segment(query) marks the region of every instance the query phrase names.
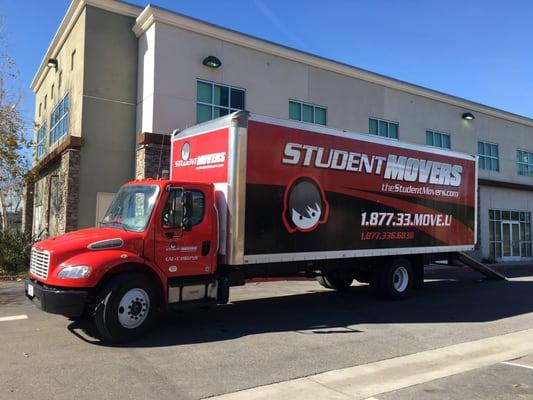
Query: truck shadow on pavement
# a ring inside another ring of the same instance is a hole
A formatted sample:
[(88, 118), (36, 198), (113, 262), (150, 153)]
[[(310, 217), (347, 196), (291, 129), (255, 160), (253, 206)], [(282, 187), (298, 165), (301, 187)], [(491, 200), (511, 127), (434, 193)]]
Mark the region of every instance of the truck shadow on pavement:
[[(427, 277), (423, 290), (415, 291), (411, 297), (402, 301), (394, 302), (377, 298), (368, 286), (354, 286), (342, 293), (323, 289), (316, 283), (316, 289), (285, 296), (239, 300), (217, 307), (168, 314), (161, 317), (153, 331), (145, 337), (121, 346), (126, 347), (159, 347), (224, 341), (255, 334), (293, 331), (302, 334), (314, 335), (343, 334), (364, 334), (364, 324), (400, 324), (465, 323), (488, 322), (533, 312), (533, 280), (487, 281), (476, 273), (456, 272), (433, 273)], [(70, 323), (69, 330), (82, 339), (97, 345), (106, 345), (96, 340), (88, 340), (77, 332), (82, 331), (88, 336), (96, 337), (88, 320), (77, 320)], [(512, 277), (533, 276), (533, 271), (511, 271), (505, 274)], [(270, 285), (270, 283), (262, 283), (258, 285)]]

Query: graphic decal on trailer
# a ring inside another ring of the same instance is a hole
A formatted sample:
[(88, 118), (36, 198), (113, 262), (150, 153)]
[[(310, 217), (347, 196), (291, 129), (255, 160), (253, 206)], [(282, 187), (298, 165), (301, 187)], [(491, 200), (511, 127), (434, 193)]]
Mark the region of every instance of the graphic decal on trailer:
[(326, 222), (329, 211), (329, 205), (325, 197), (325, 194), (318, 181), (308, 176), (300, 176), (293, 179), (291, 183), (287, 186), (284, 196), (284, 211), (282, 215), (282, 219), (288, 232), (293, 233), (297, 231), (302, 232), (309, 232), (314, 230), (318, 225)]
[(395, 143), (369, 141), (351, 137), (342, 137), (256, 121), (249, 121), (248, 128), (244, 254), (255, 254), (375, 249), (471, 245), (475, 244), (475, 159), (444, 152), (433, 153), (431, 149), (421, 151), (400, 146)]
[(200, 136), (194, 136), (182, 139), (178, 136), (173, 141), (171, 178), (177, 180), (193, 182), (227, 182), (227, 174), (228, 128), (212, 131)]

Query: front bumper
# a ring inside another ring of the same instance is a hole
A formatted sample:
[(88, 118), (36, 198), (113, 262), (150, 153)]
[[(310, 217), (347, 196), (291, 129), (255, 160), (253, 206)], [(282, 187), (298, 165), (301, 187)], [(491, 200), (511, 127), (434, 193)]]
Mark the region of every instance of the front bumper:
[[(46, 312), (55, 314), (59, 314), (70, 317), (76, 317), (82, 315), (87, 302), (88, 290), (60, 288), (47, 286), (31, 278), (25, 280), (25, 294), (37, 307)], [(30, 294), (33, 290), (33, 296)]]

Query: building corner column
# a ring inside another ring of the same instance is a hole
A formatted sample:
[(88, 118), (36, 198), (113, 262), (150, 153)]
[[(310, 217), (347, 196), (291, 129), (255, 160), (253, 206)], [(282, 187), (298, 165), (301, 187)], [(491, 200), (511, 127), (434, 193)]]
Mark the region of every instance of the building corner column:
[(137, 136), (136, 156), (135, 179), (145, 179), (149, 178), (156, 179), (169, 175), (170, 153), (170, 135), (149, 133), (144, 133)]
[(21, 228), (22, 232), (33, 234), (33, 223), (34, 201), (34, 196), (35, 182), (32, 180), (28, 180), (24, 185), (23, 189), (22, 202), (22, 217)]
[(78, 207), (79, 199), (80, 177), (80, 150), (76, 149), (68, 149), (61, 154), (61, 161), (60, 172), (62, 177), (61, 182), (61, 187), (62, 209), (59, 217), (60, 221), (59, 231), (65, 233), (78, 229)]

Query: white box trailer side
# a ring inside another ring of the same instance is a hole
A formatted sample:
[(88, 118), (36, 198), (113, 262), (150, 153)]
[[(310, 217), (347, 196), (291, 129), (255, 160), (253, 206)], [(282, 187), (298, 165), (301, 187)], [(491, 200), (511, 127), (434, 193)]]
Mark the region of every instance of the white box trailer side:
[[(326, 127), (239, 112), (186, 130), (173, 136), (171, 180), (213, 182), (217, 190), (217, 206), (220, 215), (221, 263), (234, 265), (411, 254), (426, 254), (473, 250), (476, 240), (477, 214), (477, 160), (475, 156), (372, 136), (331, 129)], [(183, 159), (184, 148), (189, 150), (188, 160)]]

